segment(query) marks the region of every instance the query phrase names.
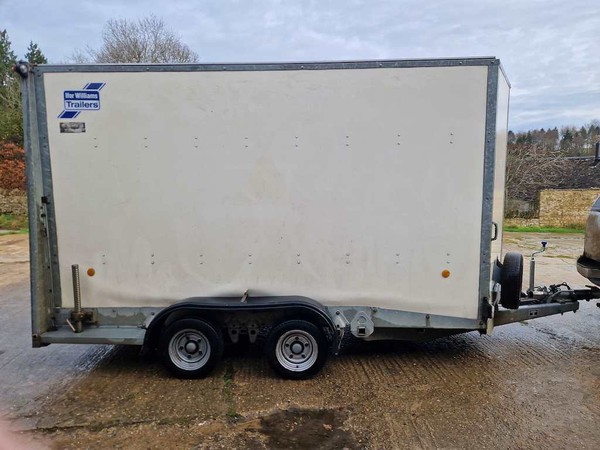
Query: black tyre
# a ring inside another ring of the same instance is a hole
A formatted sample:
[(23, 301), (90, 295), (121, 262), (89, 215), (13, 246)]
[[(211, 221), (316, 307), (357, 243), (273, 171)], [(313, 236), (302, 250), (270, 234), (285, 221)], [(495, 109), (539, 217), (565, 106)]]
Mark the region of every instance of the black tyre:
[(523, 273), (523, 257), (520, 253), (512, 252), (508, 252), (503, 259), (501, 278), (501, 293), (500, 304), (507, 309), (518, 309), (521, 297)]
[(223, 353), (224, 343), (221, 332), (208, 322), (200, 319), (182, 319), (171, 324), (162, 331), (159, 345), (162, 361), (167, 370), (177, 377), (189, 379), (205, 377), (211, 371), (220, 359)]
[(302, 320), (287, 320), (274, 327), (267, 338), (265, 349), (267, 359), (272, 368), (282, 377), (290, 379), (305, 379), (314, 376), (325, 365), (329, 352), (329, 343), (322, 330), (310, 322)]

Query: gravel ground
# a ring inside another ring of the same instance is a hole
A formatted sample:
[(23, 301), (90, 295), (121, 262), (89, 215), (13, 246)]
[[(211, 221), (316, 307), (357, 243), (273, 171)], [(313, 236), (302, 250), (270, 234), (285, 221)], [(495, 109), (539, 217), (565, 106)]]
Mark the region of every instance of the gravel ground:
[[(0, 409), (12, 434), (0, 431), (0, 448), (36, 447), (67, 448), (319, 448), (323, 449), (440, 448), (598, 448), (600, 437), (600, 311), (593, 302), (583, 303), (579, 312), (500, 327), (489, 337), (474, 332), (425, 343), (374, 343), (358, 345), (330, 360), (318, 377), (300, 383), (275, 377), (256, 348), (240, 346), (231, 349), (211, 376), (202, 380), (179, 380), (168, 377), (157, 362), (142, 359), (134, 347), (55, 345), (40, 349), (30, 349), (27, 235), (0, 236)], [(583, 245), (583, 235), (541, 235), (529, 233), (506, 233), (504, 250), (531, 253), (543, 238), (550, 241), (548, 252), (538, 259), (539, 279), (547, 284), (565, 281), (574, 285), (586, 284), (573, 267)]]

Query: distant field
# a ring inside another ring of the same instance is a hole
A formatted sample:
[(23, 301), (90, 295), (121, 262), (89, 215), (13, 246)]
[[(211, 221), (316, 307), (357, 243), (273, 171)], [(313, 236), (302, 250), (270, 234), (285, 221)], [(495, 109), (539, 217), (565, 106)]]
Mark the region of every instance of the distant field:
[(578, 233), (583, 234), (586, 230), (582, 227), (564, 227), (566, 228), (558, 227), (538, 227), (530, 226), (532, 227), (520, 226), (506, 226), (502, 229), (507, 232), (524, 232), (547, 233)]

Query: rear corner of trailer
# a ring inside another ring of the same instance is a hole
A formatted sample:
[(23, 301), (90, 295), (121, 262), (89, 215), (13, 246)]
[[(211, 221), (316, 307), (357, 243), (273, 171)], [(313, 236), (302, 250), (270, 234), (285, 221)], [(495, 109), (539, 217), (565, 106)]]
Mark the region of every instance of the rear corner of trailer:
[[(489, 274), (489, 311), (492, 313), (487, 315), (486, 331), (491, 332), (493, 328), (493, 311), (501, 301), (506, 306), (518, 304), (521, 295), (522, 275), (522, 256), (514, 253), (503, 254), (503, 231), (506, 179), (507, 149), (509, 108), (511, 85), (501, 64), (498, 60), (495, 65), (490, 67), (488, 94), (488, 110), (486, 126), (493, 134), (493, 188), (484, 187), (484, 191), (491, 193), (492, 223), (493, 235), (491, 240), (490, 257), (487, 261), (491, 263), (491, 270)], [(510, 274), (506, 269), (506, 265), (511, 267)], [(482, 241), (482, 248), (486, 244)], [(502, 293), (506, 294), (502, 300)], [(486, 207), (484, 204), (484, 217)]]

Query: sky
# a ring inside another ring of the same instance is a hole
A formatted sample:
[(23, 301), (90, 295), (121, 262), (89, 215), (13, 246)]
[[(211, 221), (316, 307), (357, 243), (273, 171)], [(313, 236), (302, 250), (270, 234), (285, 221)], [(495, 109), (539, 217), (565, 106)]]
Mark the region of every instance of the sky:
[(253, 62), (425, 58), (480, 56), (494, 56), (500, 59), (512, 85), (509, 127), (515, 131), (569, 125), (580, 126), (600, 117), (600, 1), (596, 0), (341, 0), (149, 0), (0, 0), (0, 30), (7, 30), (15, 52), (22, 57), (30, 41), (37, 42), (51, 63), (68, 62), (76, 48), (100, 47), (103, 23), (112, 18), (136, 19), (151, 14), (163, 19), (200, 58), (202, 62)]

